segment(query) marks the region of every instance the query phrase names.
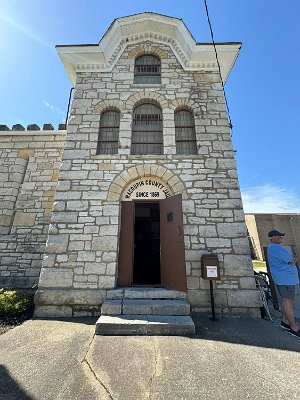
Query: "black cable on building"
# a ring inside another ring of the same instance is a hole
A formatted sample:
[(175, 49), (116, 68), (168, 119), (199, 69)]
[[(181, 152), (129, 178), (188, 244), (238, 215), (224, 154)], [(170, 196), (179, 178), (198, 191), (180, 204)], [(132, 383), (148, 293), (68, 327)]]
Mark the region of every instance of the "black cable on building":
[(211, 35), (212, 41), (214, 48), (219, 73), (222, 85), (223, 92), (225, 100), (227, 111), (228, 115), (229, 125), (232, 130), (233, 127), (232, 122), (230, 116), (229, 108), (226, 96), (223, 79), (222, 78), (219, 60), (215, 43), (214, 38), (212, 27), (210, 20), (207, 3), (206, 0), (204, 0), (205, 8)]

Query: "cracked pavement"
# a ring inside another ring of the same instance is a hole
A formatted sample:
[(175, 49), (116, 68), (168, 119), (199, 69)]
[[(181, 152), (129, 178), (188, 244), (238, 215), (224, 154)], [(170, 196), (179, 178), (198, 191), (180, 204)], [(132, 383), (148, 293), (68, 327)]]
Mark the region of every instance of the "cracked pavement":
[(96, 319), (88, 319), (56, 320), (52, 319), (28, 321), (0, 336), (0, 399), (11, 400), (35, 399), (40, 400), (98, 399), (103, 400), (187, 400), (220, 398), (229, 400), (242, 398), (255, 399), (280, 399), (285, 396), (295, 399), (300, 397), (300, 382), (299, 378), (300, 360), (300, 340), (281, 330), (268, 321), (249, 319), (224, 319), (213, 323), (207, 318), (195, 318), (197, 330), (197, 337), (143, 336), (94, 336), (94, 332)]

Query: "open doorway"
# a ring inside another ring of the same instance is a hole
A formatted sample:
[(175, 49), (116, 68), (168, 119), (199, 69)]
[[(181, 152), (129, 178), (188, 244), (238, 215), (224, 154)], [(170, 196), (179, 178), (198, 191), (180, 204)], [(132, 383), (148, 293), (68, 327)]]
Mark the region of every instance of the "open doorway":
[(183, 224), (182, 201), (181, 195), (179, 194), (152, 203), (138, 200), (132, 201), (123, 201), (121, 207), (121, 222), (119, 251), (118, 264), (118, 277), (117, 283), (118, 287), (123, 287), (135, 285), (158, 286), (180, 291), (187, 291), (184, 235)]
[(159, 203), (141, 203), (135, 202), (134, 233), (134, 257), (133, 280), (133, 285), (161, 285), (160, 257), (160, 216)]

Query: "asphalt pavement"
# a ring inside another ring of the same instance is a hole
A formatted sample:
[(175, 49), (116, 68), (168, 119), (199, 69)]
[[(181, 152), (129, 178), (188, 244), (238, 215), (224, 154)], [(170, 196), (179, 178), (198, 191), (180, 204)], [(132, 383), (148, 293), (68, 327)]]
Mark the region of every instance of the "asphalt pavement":
[(0, 400), (61, 400), (94, 400), (147, 400), (248, 399), (300, 399), (300, 339), (292, 336), (271, 322), (262, 319), (226, 318), (214, 322), (206, 318), (196, 318), (196, 337), (161, 336), (94, 336), (96, 318), (82, 319), (43, 319), (30, 320), (0, 336)]

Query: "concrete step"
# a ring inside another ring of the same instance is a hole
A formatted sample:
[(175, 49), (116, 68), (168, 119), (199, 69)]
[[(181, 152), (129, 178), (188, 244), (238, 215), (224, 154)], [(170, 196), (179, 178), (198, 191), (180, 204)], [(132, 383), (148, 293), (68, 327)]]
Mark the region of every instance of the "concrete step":
[(153, 315), (119, 315), (111, 316), (101, 315), (96, 324), (95, 334), (100, 335), (147, 335), (191, 336), (195, 334), (195, 326), (191, 316), (175, 316)]
[(107, 291), (107, 299), (139, 299), (186, 299), (186, 293), (178, 291), (161, 288), (145, 288), (126, 287), (122, 288)]
[(120, 314), (125, 315), (167, 315), (171, 316), (182, 315), (180, 316), (190, 315), (190, 304), (186, 300), (152, 299), (126, 299), (122, 300), (107, 300), (103, 303), (101, 311), (101, 315), (116, 315)]
[(127, 288), (121, 288), (108, 291), (106, 301), (102, 304), (101, 315), (96, 324), (95, 333), (99, 335), (195, 335), (195, 326), (190, 314), (190, 306), (186, 299), (186, 293), (162, 288), (143, 288), (129, 287)]

